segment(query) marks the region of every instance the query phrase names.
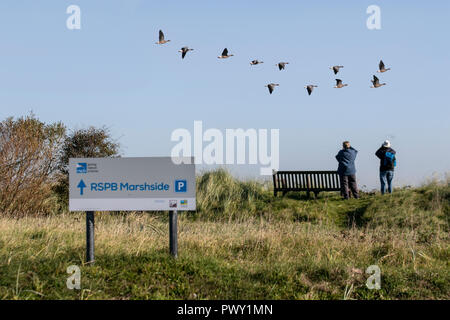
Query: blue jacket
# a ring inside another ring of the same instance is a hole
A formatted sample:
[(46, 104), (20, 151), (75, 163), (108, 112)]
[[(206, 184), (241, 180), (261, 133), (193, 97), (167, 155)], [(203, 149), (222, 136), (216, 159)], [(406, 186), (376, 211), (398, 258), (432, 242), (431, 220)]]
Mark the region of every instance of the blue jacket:
[(348, 149), (344, 149), (340, 150), (336, 156), (336, 158), (339, 163), (338, 167), (337, 172), (342, 175), (354, 175), (356, 172), (355, 163), (354, 163), (358, 151), (351, 147)]
[[(381, 172), (388, 171), (393, 171), (395, 167), (396, 161), (396, 154), (395, 150), (389, 147), (382, 147), (378, 149), (375, 154), (380, 160), (380, 170)], [(394, 162), (390, 163), (385, 163), (385, 158), (386, 152), (390, 152), (390, 153), (394, 154)]]

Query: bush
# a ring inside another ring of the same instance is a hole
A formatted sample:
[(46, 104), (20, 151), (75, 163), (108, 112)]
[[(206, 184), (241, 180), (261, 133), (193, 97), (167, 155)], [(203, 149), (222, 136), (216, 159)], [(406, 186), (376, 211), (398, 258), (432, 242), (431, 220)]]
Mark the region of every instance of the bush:
[(32, 113), (28, 116), (16, 119), (10, 117), (0, 123), (0, 213), (14, 215), (37, 214), (52, 211), (51, 205), (52, 193), (51, 188), (56, 182), (55, 170), (58, 164), (60, 152), (65, 135), (65, 126), (60, 122), (48, 125), (38, 120)]
[(66, 137), (63, 146), (61, 155), (58, 166), (59, 176), (59, 182), (55, 188), (55, 190), (63, 206), (67, 208), (68, 200), (68, 191), (69, 187), (68, 174), (68, 170), (69, 158), (88, 158), (111, 157), (115, 157), (119, 156), (119, 149), (120, 145), (112, 139), (111, 135), (108, 129), (104, 127), (100, 128), (90, 127), (89, 128), (76, 130)]

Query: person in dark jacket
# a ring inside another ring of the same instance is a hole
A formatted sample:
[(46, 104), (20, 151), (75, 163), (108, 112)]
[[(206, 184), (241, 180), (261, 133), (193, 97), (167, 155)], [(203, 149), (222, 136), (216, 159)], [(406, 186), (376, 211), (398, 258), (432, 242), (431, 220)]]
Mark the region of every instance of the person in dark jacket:
[(343, 141), (343, 149), (339, 151), (336, 157), (339, 164), (337, 172), (340, 175), (342, 192), (341, 193), (344, 198), (347, 199), (349, 198), (349, 188), (355, 199), (360, 197), (359, 196), (356, 179), (356, 174), (355, 161), (358, 151), (353, 148), (348, 141)]
[(375, 154), (380, 160), (380, 171), (381, 193), (383, 194), (385, 193), (386, 185), (388, 186), (387, 191), (392, 194), (392, 182), (394, 175), (394, 169), (396, 165), (396, 154), (395, 150), (391, 148), (390, 141), (386, 140), (382, 145), (376, 152)]

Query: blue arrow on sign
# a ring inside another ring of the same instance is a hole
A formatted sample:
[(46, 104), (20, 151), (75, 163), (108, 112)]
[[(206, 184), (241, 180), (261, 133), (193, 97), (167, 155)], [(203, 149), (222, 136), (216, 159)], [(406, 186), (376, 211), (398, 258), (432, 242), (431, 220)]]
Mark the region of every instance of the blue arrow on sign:
[(77, 184), (77, 188), (80, 188), (80, 195), (83, 195), (83, 190), (86, 186), (86, 185), (82, 179), (81, 179), (78, 185)]

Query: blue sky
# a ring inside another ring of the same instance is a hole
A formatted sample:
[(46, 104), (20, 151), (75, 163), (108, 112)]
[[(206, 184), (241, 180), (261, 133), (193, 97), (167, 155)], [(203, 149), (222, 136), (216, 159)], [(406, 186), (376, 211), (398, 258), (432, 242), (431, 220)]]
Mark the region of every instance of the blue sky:
[[(359, 184), (372, 188), (378, 186), (378, 161), (373, 154), (385, 138), (389, 138), (398, 153), (397, 184), (418, 184), (435, 173), (450, 172), (449, 124), (450, 68), (448, 32), (450, 28), (450, 2), (446, 1), (329, 1), (154, 1), (132, 0), (40, 1), (2, 0), (0, 7), (0, 118), (25, 115), (32, 110), (40, 119), (47, 122), (62, 121), (70, 128), (107, 125), (121, 144), (123, 156), (168, 156), (175, 143), (170, 141), (171, 132), (179, 127), (193, 130), (193, 120), (202, 120), (204, 128), (280, 129), (280, 170), (329, 170), (338, 167), (334, 157), (344, 140), (349, 140), (359, 152), (357, 163)], [(81, 7), (81, 30), (68, 30), (66, 9), (71, 3)], [(373, 4), (381, 7), (381, 30), (368, 30), (366, 8)], [(392, 70), (378, 77), (388, 85), (378, 89), (370, 89), (370, 81), (381, 58)], [(339, 90), (333, 88), (335, 77), (327, 67), (336, 64), (345, 65), (338, 75), (350, 86)], [(258, 176), (259, 165), (229, 167), (237, 176)], [(156, 46), (158, 29), (163, 29), (170, 44)], [(222, 62), (217, 57), (225, 46), (236, 56)], [(182, 61), (177, 50), (185, 45), (195, 49)], [(275, 63), (282, 60), (291, 62), (283, 72), (276, 70)], [(319, 86), (310, 97), (303, 86), (311, 82)], [(264, 85), (270, 82), (281, 84), (270, 96)], [(252, 67), (248, 63), (254, 59), (264, 60), (264, 64)]]

